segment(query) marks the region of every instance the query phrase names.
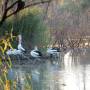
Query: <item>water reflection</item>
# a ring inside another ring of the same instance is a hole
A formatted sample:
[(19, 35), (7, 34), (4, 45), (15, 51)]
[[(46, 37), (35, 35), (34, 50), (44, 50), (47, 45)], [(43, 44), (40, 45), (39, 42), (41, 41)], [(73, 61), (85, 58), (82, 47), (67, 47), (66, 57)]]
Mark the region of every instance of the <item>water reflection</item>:
[[(27, 65), (28, 66), (24, 66), (20, 65), (16, 67), (18, 68), (13, 68), (11, 69), (9, 73), (9, 76), (15, 76), (10, 79), (14, 78), (15, 81), (16, 79), (17, 85), (17, 89), (15, 90), (90, 90), (90, 65), (85, 64), (81, 63), (82, 57), (84, 55), (80, 56), (77, 52), (76, 55), (74, 51), (74, 54), (71, 50), (69, 51), (68, 51), (64, 54), (60, 55), (60, 59), (45, 60), (47, 61), (46, 62), (36, 65), (34, 65), (31, 67)], [(13, 73), (12, 70), (12, 69), (13, 69)]]

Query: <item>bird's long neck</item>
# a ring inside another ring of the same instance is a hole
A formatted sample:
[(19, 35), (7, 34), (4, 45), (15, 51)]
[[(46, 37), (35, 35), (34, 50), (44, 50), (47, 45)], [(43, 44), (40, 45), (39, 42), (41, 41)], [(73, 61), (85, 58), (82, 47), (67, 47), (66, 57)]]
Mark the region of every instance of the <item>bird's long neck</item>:
[(34, 50), (38, 50), (37, 45), (36, 47), (35, 45)]
[(22, 42), (20, 41), (18, 42), (19, 46)]
[(18, 35), (18, 44), (21, 44), (22, 42), (22, 35), (20, 35), (22, 34)]

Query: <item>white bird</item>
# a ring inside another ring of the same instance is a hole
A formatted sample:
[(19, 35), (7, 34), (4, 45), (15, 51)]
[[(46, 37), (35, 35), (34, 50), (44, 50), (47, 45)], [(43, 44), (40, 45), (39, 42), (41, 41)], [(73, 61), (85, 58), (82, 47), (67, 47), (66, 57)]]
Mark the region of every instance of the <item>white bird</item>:
[(33, 51), (32, 49), (30, 53), (32, 57), (37, 58), (41, 57), (42, 55), (42, 53), (38, 50), (37, 45)]
[(10, 49), (6, 51), (6, 54), (9, 55), (21, 55), (22, 53), (22, 51), (20, 50), (14, 49)]
[(25, 51), (25, 50), (22, 46), (20, 42), (18, 45), (18, 50)]
[(14, 52), (14, 55), (20, 55), (24, 53), (20, 50), (16, 49)]
[(25, 53), (25, 50), (22, 46), (21, 44), (22, 40), (22, 36), (20, 35), (18, 35), (18, 47), (17, 48), (19, 49), (10, 49), (6, 51), (6, 54), (9, 55), (19, 55), (23, 54), (24, 51)]
[(18, 50), (20, 50), (24, 52), (25, 52), (25, 50), (22, 45), (22, 35), (20, 35), (22, 34), (18, 35)]
[(60, 50), (59, 48), (53, 48), (51, 47), (47, 49), (47, 53), (52, 57), (53, 56), (57, 56), (59, 54)]

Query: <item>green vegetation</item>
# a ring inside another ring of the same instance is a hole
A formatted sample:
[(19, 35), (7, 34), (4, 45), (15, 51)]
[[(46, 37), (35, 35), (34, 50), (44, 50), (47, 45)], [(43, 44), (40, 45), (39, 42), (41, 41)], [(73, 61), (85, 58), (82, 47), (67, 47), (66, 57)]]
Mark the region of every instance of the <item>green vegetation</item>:
[[(48, 35), (46, 35), (48, 29), (47, 28), (43, 21), (42, 12), (42, 10), (40, 8), (36, 7), (31, 9), (26, 9), (22, 11), (16, 15), (10, 18), (5, 22), (1, 28), (2, 33), (0, 33), (0, 34), (4, 34), (6, 31), (11, 32), (11, 28), (13, 28), (13, 33), (16, 35), (20, 34), (19, 33), (23, 35), (23, 39), (25, 40), (23, 40), (26, 48), (31, 47), (36, 45), (40, 47), (46, 46), (48, 42), (47, 39), (48, 41)], [(16, 40), (15, 43), (13, 45), (14, 47), (18, 46), (16, 44), (15, 46)]]

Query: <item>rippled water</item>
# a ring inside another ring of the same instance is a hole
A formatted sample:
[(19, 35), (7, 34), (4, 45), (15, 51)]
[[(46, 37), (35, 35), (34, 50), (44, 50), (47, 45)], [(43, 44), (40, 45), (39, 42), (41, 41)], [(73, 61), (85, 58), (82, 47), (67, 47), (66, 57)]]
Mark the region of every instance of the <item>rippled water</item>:
[(54, 58), (50, 60), (50, 59), (45, 61), (45, 62), (35, 65), (35, 63), (32, 67), (29, 65), (24, 65), (14, 66), (16, 67), (12, 68), (13, 72), (12, 73), (14, 74), (10, 74), (9, 72), (10, 77), (13, 76), (12, 79), (13, 79), (18, 83), (16, 84), (17, 90), (90, 90), (90, 68), (89, 57), (90, 59), (89, 55), (86, 55), (72, 54), (72, 52), (70, 51), (67, 52), (65, 54), (61, 54), (59, 59), (58, 57), (58, 59)]

